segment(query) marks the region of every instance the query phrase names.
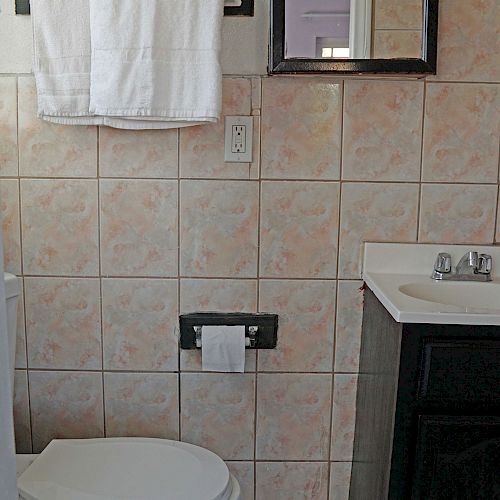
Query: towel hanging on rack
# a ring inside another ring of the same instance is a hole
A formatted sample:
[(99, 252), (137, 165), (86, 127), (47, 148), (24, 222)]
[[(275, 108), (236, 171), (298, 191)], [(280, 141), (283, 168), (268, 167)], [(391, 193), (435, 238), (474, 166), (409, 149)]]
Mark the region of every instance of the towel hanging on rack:
[(98, 124), (131, 129), (174, 128), (216, 121), (220, 115), (222, 74), (220, 60), (221, 27), (223, 0), (185, 0), (181, 2), (162, 0), (76, 0), (67, 3), (54, 0), (32, 0), (35, 54), (34, 69), (38, 93), (39, 116), (48, 121), (65, 124)]

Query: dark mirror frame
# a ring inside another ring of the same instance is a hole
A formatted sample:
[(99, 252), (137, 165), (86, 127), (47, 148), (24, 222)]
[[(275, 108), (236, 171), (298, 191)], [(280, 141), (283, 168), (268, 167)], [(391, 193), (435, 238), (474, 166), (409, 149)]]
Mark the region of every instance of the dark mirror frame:
[(437, 63), (437, 48), (438, 14), (439, 0), (423, 0), (424, 4), (423, 13), (422, 59), (412, 58), (378, 59), (321, 59), (285, 58), (285, 8), (286, 0), (271, 0), (271, 31), (269, 65), (268, 70), (269, 74), (305, 73), (362, 74), (435, 74)]

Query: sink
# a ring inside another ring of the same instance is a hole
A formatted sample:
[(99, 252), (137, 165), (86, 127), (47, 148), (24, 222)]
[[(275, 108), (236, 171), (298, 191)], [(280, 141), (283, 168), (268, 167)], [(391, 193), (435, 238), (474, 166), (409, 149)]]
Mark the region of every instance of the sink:
[(409, 283), (399, 286), (399, 291), (404, 294), (410, 297), (430, 302), (460, 307), (465, 309), (500, 310), (500, 283), (496, 282), (483, 283), (465, 282), (441, 282), (417, 283)]
[[(362, 277), (368, 287), (397, 322), (406, 323), (477, 325), (491, 325), (500, 326), (500, 246), (484, 246), (406, 243), (379, 243), (365, 242), (364, 248)], [(433, 280), (430, 276), (438, 253), (448, 253), (455, 264), (469, 251), (487, 254), (492, 256), (493, 263), (490, 282)]]

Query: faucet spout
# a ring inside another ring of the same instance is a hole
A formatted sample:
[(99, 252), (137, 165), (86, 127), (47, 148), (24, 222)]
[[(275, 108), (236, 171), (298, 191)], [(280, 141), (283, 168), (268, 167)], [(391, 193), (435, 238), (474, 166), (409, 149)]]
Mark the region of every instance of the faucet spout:
[(477, 252), (470, 251), (462, 257), (457, 265), (456, 269), (456, 273), (460, 275), (471, 274), (477, 274), (478, 270), (479, 262), (479, 257)]

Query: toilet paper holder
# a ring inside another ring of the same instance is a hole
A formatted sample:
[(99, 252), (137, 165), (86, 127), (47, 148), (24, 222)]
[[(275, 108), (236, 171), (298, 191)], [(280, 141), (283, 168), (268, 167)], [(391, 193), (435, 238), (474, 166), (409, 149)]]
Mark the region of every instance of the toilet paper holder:
[(272, 349), (276, 347), (277, 343), (278, 315), (265, 313), (256, 314), (238, 313), (191, 313), (179, 316), (180, 334), (180, 347), (183, 349), (200, 349), (202, 345), (201, 335), (203, 326), (216, 325), (226, 326), (245, 325), (246, 349)]

